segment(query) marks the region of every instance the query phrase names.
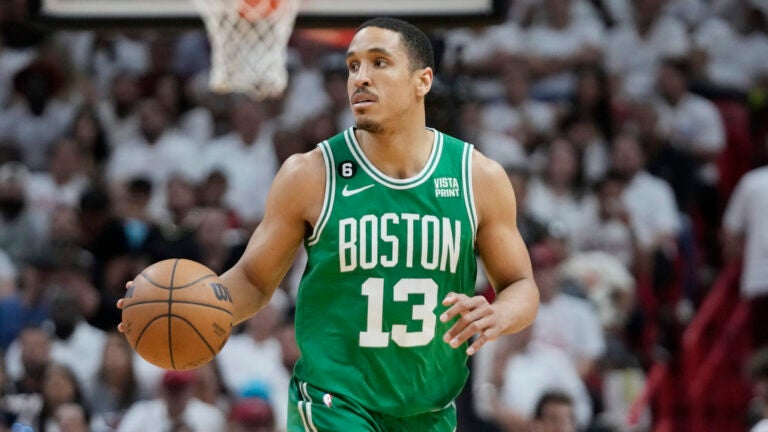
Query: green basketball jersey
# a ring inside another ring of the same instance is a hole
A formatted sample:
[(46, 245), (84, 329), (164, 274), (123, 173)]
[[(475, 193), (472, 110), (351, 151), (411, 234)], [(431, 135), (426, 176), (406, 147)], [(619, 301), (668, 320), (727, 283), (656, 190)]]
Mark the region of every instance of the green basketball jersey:
[(444, 408), (457, 396), (467, 379), (466, 344), (454, 350), (441, 338), (454, 322), (441, 323), (439, 317), (446, 309), (441, 302), (450, 291), (473, 295), (476, 273), (474, 249), (476, 215), (472, 193), (471, 170), (472, 145), (436, 131), (432, 152), (423, 170), (411, 179), (394, 179), (382, 173), (366, 159), (351, 129), (320, 144), (326, 167), (326, 190), (321, 214), (305, 244), (308, 260), (299, 288), (295, 325), (301, 355), (294, 372), (296, 377), (328, 392), (353, 398), (372, 411), (398, 417), (414, 415)]

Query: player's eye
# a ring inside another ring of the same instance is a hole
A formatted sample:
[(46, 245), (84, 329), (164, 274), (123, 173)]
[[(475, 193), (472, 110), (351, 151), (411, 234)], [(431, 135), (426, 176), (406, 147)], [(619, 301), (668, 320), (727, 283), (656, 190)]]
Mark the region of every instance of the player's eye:
[(377, 67), (382, 67), (387, 65), (387, 61), (386, 60), (382, 58), (379, 58), (374, 61), (374, 65)]
[(349, 63), (348, 64), (348, 70), (351, 72), (356, 72), (358, 69), (359, 71), (359, 63), (357, 62), (351, 62)]

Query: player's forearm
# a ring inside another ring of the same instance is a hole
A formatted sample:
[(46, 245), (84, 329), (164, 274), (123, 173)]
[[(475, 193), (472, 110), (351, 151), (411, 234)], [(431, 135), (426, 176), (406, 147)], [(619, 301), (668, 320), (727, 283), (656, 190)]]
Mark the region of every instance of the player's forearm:
[(513, 283), (498, 292), (492, 306), (496, 309), (500, 316), (503, 324), (502, 326), (504, 334), (516, 333), (532, 324), (537, 314), (539, 303), (539, 294), (538, 289), (532, 280), (526, 278)]
[(241, 268), (235, 266), (220, 276), (224, 284), (228, 289), (233, 300), (233, 325), (239, 324), (252, 316), (268, 303), (270, 296), (256, 285)]

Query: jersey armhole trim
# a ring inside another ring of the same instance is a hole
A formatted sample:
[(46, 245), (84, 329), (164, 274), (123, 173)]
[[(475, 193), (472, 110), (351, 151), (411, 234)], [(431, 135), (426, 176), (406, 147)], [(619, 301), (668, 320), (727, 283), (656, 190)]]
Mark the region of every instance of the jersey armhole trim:
[(464, 197), (465, 204), (472, 232), (472, 243), (475, 244), (477, 231), (477, 215), (474, 197), (472, 174), (472, 158), (474, 146), (468, 143), (464, 143), (464, 149), (462, 159), (462, 181), (465, 192)]
[(335, 176), (333, 155), (328, 142), (329, 141), (325, 141), (317, 146), (321, 149), (323, 156), (326, 174), (324, 199), (322, 208), (317, 220), (312, 234), (307, 240), (307, 245), (312, 246), (318, 242), (324, 228), (328, 221), (333, 206), (335, 191), (335, 184), (336, 180)]

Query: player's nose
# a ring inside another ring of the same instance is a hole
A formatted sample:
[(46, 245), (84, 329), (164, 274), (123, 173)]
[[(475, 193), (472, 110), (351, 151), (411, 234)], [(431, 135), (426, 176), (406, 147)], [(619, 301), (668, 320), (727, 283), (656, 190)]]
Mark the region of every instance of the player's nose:
[(370, 68), (366, 65), (362, 65), (356, 70), (358, 71), (353, 72), (353, 82), (356, 88), (372, 86), (371, 85), (372, 82), (370, 74)]

